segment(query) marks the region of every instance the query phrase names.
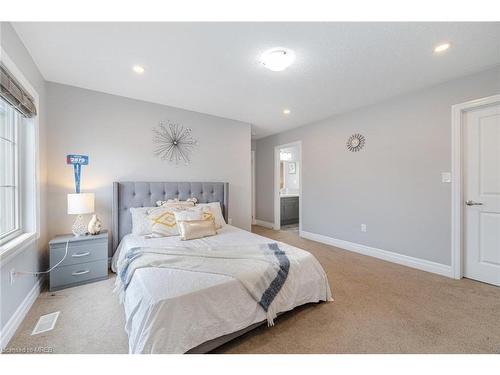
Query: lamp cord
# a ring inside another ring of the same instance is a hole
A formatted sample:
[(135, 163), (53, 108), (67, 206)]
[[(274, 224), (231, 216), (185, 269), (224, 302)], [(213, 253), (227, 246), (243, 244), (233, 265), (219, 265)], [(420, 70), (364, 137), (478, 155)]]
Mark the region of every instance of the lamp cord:
[(67, 240), (65, 248), (65, 253), (63, 258), (55, 265), (48, 270), (46, 271), (33, 272), (25, 271), (18, 271), (14, 272), (14, 275), (29, 275), (38, 276), (42, 274), (46, 274), (49, 273), (62, 263), (66, 258), (68, 253), (69, 244), (69, 240)]

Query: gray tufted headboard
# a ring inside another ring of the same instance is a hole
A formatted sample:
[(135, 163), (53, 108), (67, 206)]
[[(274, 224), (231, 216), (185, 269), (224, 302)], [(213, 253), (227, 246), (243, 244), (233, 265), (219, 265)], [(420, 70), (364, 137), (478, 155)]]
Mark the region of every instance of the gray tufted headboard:
[(156, 205), (156, 201), (161, 200), (174, 199), (185, 200), (191, 197), (196, 197), (200, 203), (220, 202), (223, 215), (227, 223), (228, 213), (228, 204), (229, 184), (221, 182), (113, 182), (112, 229), (113, 229), (112, 238), (113, 253), (116, 249), (120, 241), (124, 236), (132, 231), (132, 225), (131, 214), (129, 210), (130, 207), (152, 207)]

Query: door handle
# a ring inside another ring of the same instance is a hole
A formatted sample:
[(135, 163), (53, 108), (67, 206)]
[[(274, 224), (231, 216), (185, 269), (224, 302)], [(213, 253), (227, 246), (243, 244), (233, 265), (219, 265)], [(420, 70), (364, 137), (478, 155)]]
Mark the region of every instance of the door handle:
[(475, 202), (471, 200), (467, 200), (465, 203), (466, 205), (471, 206), (476, 206), (483, 205), (483, 203), (479, 202)]
[(71, 256), (73, 257), (81, 257), (90, 255), (90, 252), (85, 252), (83, 253), (76, 253)]

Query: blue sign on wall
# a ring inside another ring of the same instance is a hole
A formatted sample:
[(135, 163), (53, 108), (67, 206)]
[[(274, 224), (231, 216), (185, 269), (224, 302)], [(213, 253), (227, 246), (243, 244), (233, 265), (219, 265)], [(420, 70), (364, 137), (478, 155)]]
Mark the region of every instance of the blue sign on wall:
[(80, 193), (80, 186), (81, 170), (81, 166), (84, 165), (88, 165), (88, 156), (84, 155), (67, 155), (67, 164), (72, 164), (74, 168), (75, 186), (75, 191), (76, 193)]

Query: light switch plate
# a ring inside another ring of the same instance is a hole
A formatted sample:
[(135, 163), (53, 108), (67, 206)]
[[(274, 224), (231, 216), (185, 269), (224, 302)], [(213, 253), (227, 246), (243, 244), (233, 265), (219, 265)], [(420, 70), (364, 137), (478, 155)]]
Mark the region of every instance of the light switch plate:
[(442, 183), (451, 183), (451, 173), (449, 172), (442, 172), (441, 175)]

